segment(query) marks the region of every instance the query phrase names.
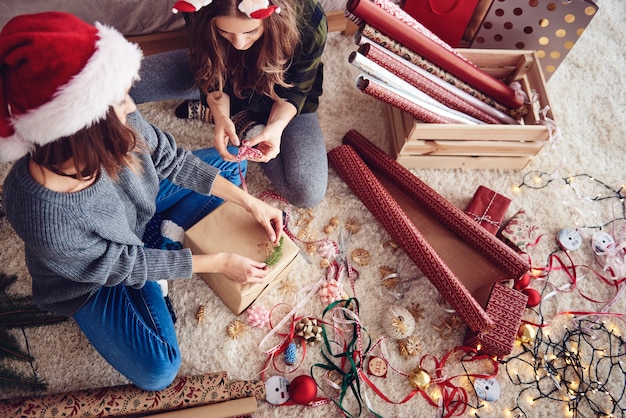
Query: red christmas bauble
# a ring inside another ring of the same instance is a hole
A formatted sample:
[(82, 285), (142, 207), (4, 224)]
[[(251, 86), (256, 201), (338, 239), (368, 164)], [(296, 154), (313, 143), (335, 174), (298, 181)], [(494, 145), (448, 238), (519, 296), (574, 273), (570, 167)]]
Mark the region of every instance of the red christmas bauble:
[(526, 294), (528, 297), (527, 303), (527, 307), (533, 307), (537, 306), (540, 302), (541, 301), (541, 297), (540, 293), (536, 290), (531, 288), (524, 288), (526, 289), (522, 289), (522, 293)]
[(290, 396), (290, 400), (298, 404), (307, 405), (315, 399), (317, 394), (317, 386), (315, 380), (311, 376), (305, 375), (301, 375), (294, 378), (288, 386), (288, 391)]
[(527, 272), (514, 283), (514, 288), (517, 290), (521, 290), (527, 287), (530, 283), (531, 279), (531, 275)]

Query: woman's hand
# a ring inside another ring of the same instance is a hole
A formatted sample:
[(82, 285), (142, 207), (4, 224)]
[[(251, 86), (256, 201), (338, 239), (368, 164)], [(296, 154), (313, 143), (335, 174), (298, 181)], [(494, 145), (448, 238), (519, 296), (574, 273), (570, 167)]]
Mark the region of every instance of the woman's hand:
[(248, 158), (252, 161), (263, 162), (268, 162), (277, 156), (280, 152), (280, 146), (283, 129), (280, 127), (267, 125), (257, 136), (244, 141), (244, 145), (258, 149), (264, 155), (260, 158)]
[(280, 236), (283, 229), (283, 211), (257, 198), (251, 196), (250, 202), (248, 203), (247, 208), (251, 214), (267, 232), (269, 240), (278, 246), (280, 240)]
[(239, 146), (240, 142), (236, 132), (235, 126), (230, 118), (222, 118), (216, 119), (215, 117), (214, 138), (214, 146), (225, 161), (236, 162), (238, 157), (228, 151), (227, 146), (231, 143), (236, 146)]
[(213, 92), (207, 95), (206, 99), (213, 117), (215, 126), (214, 129), (214, 146), (225, 161), (236, 162), (238, 157), (228, 152), (227, 148), (229, 142), (236, 146), (240, 146), (240, 141), (237, 135), (234, 123), (230, 118), (230, 98), (225, 94), (217, 92)]
[(270, 271), (264, 262), (260, 262), (232, 253), (224, 253), (224, 263), (221, 272), (231, 280), (240, 283), (261, 283)]

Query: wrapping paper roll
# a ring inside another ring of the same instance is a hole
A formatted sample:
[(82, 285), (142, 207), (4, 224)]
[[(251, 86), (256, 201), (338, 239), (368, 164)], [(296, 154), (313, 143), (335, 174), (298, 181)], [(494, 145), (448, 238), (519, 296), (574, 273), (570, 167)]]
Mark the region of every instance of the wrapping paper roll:
[(230, 400), (254, 397), (265, 400), (265, 384), (261, 381), (236, 381), (231, 388), (226, 371), (189, 377), (181, 376), (177, 377), (172, 384), (162, 391), (149, 391), (143, 390), (134, 385), (123, 385), (112, 387), (75, 391), (30, 398), (9, 399), (0, 401), (0, 416), (4, 418), (51, 418), (75, 416), (84, 418), (110, 416), (144, 415), (201, 406)]
[(368, 95), (408, 113), (418, 120), (427, 123), (435, 123), (450, 124), (455, 122), (443, 116), (424, 107), (412, 100), (402, 96), (388, 89), (383, 85), (379, 83), (374, 79), (361, 76), (357, 81), (357, 85), (359, 89)]
[(523, 105), (523, 100), (517, 96), (513, 89), (494, 77), (486, 73), (454, 51), (454, 50), (397, 5), (387, 0), (347, 0), (347, 10), (390, 37), (394, 39), (438, 66), (446, 70), (511, 109), (517, 109)]
[(419, 104), (419, 108), (444, 118), (442, 123), (484, 124), (485, 123), (471, 116), (456, 110), (440, 102), (435, 98), (427, 94), (392, 72), (366, 57), (362, 54), (357, 52), (352, 52), (349, 57), (349, 62), (369, 75), (366, 79), (374, 79), (375, 84), (379, 85), (381, 89), (370, 94), (387, 103), (394, 105), (389, 99), (389, 95), (396, 102), (401, 102), (401, 98), (407, 100), (403, 107), (411, 108), (411, 103)]
[(344, 144), (328, 152), (329, 161), (335, 170), (421, 270), (473, 331), (487, 332), (495, 325), (484, 309), (494, 284), (499, 281), (521, 277), (529, 268), (528, 262), (521, 257), (407, 170), (392, 159), (356, 131), (351, 129), (344, 137)]
[(442, 68), (435, 65), (420, 55), (368, 24), (363, 24), (357, 36), (357, 45), (369, 41), (402, 58), (462, 91), (497, 110), (515, 118), (522, 116), (528, 111), (524, 105), (518, 109), (512, 110), (493, 99)]
[(460, 94), (471, 97), (457, 88), (458, 95), (452, 91), (453, 86), (445, 87), (441, 85), (444, 84), (443, 79), (440, 84), (436, 82), (404, 63), (400, 57), (394, 57), (392, 53), (387, 52), (371, 43), (365, 43), (359, 46), (358, 52), (367, 58), (404, 80), (411, 85), (450, 108), (466, 114), (486, 123), (495, 124), (504, 123), (516, 123), (516, 121), (506, 115), (500, 118), (497, 117), (471, 103)]

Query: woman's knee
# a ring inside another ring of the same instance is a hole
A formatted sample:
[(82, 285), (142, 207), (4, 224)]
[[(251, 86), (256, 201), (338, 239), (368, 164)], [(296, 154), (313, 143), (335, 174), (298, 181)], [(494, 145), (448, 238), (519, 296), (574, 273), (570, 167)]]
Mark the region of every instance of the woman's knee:
[(154, 359), (153, 361), (145, 363), (142, 372), (137, 373), (137, 376), (131, 377), (127, 376), (134, 384), (144, 390), (154, 391), (163, 390), (171, 384), (177, 375), (181, 364), (181, 360), (180, 353), (177, 352), (168, 359)]

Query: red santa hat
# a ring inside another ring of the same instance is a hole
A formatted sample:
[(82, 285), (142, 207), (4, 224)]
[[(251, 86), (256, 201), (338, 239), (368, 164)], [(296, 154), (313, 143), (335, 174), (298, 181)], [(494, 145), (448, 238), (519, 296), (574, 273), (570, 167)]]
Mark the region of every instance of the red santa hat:
[(53, 12), (17, 16), (7, 23), (0, 33), (0, 162), (12, 161), (24, 155), (36, 145), (44, 145), (88, 127), (105, 117), (110, 106), (121, 102), (138, 73), (142, 57), (142, 53), (138, 46), (129, 42), (115, 29), (97, 23), (93, 26), (68, 13)]

